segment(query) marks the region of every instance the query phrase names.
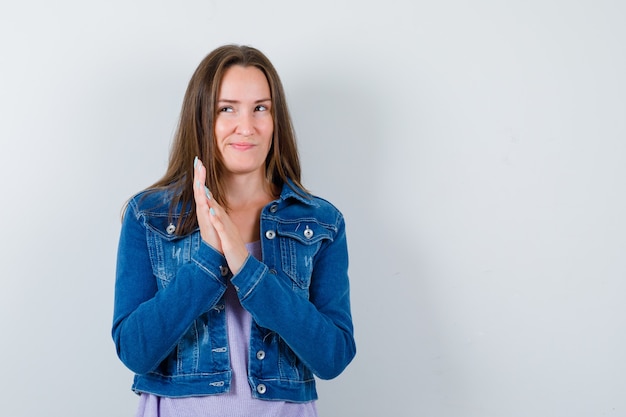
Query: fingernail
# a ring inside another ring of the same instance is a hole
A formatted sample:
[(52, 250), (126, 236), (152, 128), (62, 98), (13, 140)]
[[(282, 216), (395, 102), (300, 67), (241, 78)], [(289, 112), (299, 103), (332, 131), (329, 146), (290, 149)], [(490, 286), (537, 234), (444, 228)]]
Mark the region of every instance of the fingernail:
[(209, 199), (211, 199), (210, 192), (208, 188), (209, 187), (204, 186), (205, 190), (206, 197)]
[(211, 206), (210, 210), (209, 210), (211, 215), (215, 216), (215, 211)]
[(196, 188), (200, 188), (201, 186), (199, 181), (197, 179), (195, 182), (195, 186)]
[(195, 169), (197, 166), (198, 162), (198, 158), (199, 157), (195, 156), (193, 165)]

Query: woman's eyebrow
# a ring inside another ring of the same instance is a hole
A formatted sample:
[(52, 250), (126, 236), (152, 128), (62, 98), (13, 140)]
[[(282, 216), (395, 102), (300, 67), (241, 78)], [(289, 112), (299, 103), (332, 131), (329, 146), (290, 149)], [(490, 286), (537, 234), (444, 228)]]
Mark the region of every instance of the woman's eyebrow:
[[(218, 98), (218, 103), (236, 104), (241, 102), (238, 100), (224, 98), (220, 98), (219, 100)], [(271, 98), (265, 98), (261, 99), (254, 101), (255, 104), (258, 103), (266, 102), (271, 101)]]

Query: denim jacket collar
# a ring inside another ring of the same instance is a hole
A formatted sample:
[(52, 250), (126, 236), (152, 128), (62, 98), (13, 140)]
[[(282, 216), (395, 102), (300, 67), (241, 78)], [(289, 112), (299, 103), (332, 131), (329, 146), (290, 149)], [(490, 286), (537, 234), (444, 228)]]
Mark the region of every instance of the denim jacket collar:
[(298, 187), (289, 179), (283, 185), (280, 197), (281, 200), (285, 201), (291, 198), (295, 199), (307, 205), (315, 207), (319, 207), (319, 204), (315, 200), (312, 195)]

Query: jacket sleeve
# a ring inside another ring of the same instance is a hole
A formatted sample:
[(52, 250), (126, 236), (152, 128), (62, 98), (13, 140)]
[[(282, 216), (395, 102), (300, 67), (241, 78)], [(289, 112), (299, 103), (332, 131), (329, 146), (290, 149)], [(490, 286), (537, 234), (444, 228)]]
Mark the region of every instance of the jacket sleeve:
[(223, 256), (204, 243), (200, 243), (200, 248), (190, 263), (182, 266), (178, 271), (175, 277), (166, 287), (158, 289), (157, 280), (153, 273), (147, 242), (146, 228), (144, 218), (138, 211), (135, 201), (130, 200), (123, 219), (118, 249), (115, 286), (115, 293), (112, 335), (119, 358), (129, 369), (138, 374), (144, 374), (153, 370), (164, 360), (197, 317), (214, 306), (226, 290), (226, 281), (220, 275), (211, 271), (219, 271), (219, 265), (226, 264)]
[(281, 337), (314, 374), (323, 379), (330, 379), (339, 375), (355, 356), (356, 351), (350, 307), (348, 272), (348, 258), (344, 218), (339, 214), (337, 232), (333, 239), (324, 243), (316, 256), (309, 289), (309, 300), (293, 292), (287, 282), (279, 278), (274, 271), (250, 256), (240, 271), (232, 279), (242, 304), (248, 310), (259, 325), (278, 333)]

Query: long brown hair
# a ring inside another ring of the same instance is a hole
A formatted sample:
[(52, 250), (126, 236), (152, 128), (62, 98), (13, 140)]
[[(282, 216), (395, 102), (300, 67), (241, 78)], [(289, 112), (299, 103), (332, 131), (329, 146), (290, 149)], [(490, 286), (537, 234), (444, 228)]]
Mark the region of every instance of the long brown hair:
[(301, 171), (295, 135), (282, 84), (275, 68), (265, 55), (254, 47), (235, 45), (225, 45), (214, 50), (203, 59), (195, 71), (189, 83), (184, 97), (179, 121), (171, 149), (168, 166), (165, 175), (147, 190), (166, 190), (171, 191), (170, 215), (178, 205), (188, 214), (179, 216), (176, 232), (180, 235), (189, 233), (197, 227), (196, 211), (193, 196), (193, 160), (196, 155), (202, 160), (207, 170), (207, 185), (216, 201), (226, 207), (223, 177), (220, 173), (225, 170), (215, 143), (214, 123), (217, 112), (217, 96), (222, 79), (227, 69), (235, 65), (240, 65), (245, 67), (254, 66), (263, 72), (269, 84), (272, 102), (271, 110), (274, 124), (272, 143), (265, 163), (267, 180), (272, 184), (279, 187), (286, 183), (295, 185), (294, 190), (302, 194), (307, 193), (301, 182)]

